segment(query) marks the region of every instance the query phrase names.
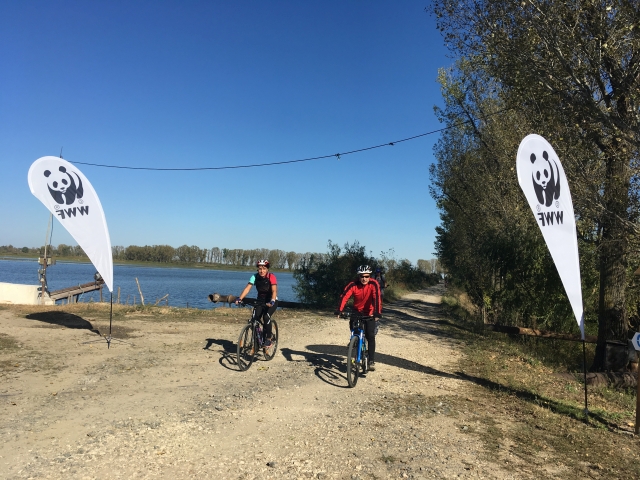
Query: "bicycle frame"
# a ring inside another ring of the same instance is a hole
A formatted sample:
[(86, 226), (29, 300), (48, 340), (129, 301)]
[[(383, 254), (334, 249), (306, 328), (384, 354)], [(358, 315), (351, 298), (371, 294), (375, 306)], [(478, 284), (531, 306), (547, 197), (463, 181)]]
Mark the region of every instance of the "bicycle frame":
[(351, 335), (350, 339), (354, 337), (358, 337), (358, 347), (356, 360), (359, 364), (362, 360), (362, 356), (366, 348), (366, 341), (365, 334), (363, 326), (364, 319), (365, 317), (360, 317), (356, 319), (357, 324), (351, 331)]
[(251, 317), (248, 323), (252, 324), (252, 329), (254, 333), (255, 338), (257, 341), (258, 348), (261, 348), (263, 345), (263, 323), (261, 318), (256, 318), (255, 315), (256, 307), (254, 304), (252, 311)]

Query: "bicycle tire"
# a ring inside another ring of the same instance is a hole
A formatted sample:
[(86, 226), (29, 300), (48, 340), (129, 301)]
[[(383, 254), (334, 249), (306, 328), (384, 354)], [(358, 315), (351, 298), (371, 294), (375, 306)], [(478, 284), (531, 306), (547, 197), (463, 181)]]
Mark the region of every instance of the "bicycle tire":
[(256, 352), (255, 343), (255, 336), (253, 326), (248, 323), (242, 330), (238, 339), (237, 350), (237, 363), (240, 370), (245, 371), (250, 367), (254, 360)]
[(277, 322), (271, 319), (272, 327), (272, 342), (271, 346), (263, 349), (265, 360), (268, 361), (272, 360), (274, 358), (277, 351), (278, 339), (279, 334), (278, 333), (278, 329)]
[(359, 365), (357, 361), (357, 356), (359, 344), (359, 339), (357, 336), (353, 336), (349, 344), (348, 352), (347, 357), (347, 379), (348, 383), (351, 388), (355, 387), (357, 383), (359, 375)]

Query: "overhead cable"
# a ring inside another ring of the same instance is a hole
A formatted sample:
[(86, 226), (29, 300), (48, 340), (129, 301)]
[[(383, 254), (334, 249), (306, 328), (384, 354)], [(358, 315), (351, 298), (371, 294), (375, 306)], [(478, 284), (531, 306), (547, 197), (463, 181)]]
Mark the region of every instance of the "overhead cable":
[[(254, 164), (230, 166), (206, 167), (182, 168), (135, 167), (89, 163), (83, 162), (71, 162), (71, 163), (98, 167), (133, 170), (158, 171), (195, 171), (218, 170), (234, 169), (262, 167), (289, 164), (306, 162), (324, 159), (335, 158), (339, 160), (343, 156), (394, 145), (437, 133), (465, 124), (475, 121), (472, 119), (420, 134), (402, 139), (377, 145), (334, 154), (284, 161)], [(488, 117), (499, 114), (512, 108), (506, 108), (485, 116)]]

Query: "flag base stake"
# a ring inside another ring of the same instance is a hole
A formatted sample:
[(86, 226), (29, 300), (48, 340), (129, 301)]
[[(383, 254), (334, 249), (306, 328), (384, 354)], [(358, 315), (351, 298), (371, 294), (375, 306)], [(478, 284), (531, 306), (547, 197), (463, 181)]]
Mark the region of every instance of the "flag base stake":
[[(113, 293), (111, 292), (110, 307), (110, 312), (109, 335), (101, 335), (105, 341), (106, 339), (108, 349), (110, 349), (111, 342), (117, 342), (132, 345), (134, 345), (130, 342), (126, 342), (126, 341), (115, 338), (112, 337), (112, 325), (113, 303)], [(92, 341), (82, 342), (82, 344), (86, 344), (95, 343), (101, 342), (103, 340), (94, 340)]]

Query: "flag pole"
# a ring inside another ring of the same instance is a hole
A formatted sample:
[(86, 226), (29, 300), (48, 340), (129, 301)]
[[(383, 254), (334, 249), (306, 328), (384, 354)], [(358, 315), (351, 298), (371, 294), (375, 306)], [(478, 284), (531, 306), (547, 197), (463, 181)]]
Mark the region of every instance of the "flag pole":
[(109, 330), (109, 334), (107, 338), (108, 350), (110, 347), (111, 338), (112, 326), (112, 322), (113, 302), (113, 292), (110, 292), (110, 319)]
[(585, 420), (588, 424), (589, 420), (588, 404), (587, 395), (587, 378), (586, 355), (586, 343), (583, 337), (583, 361), (584, 383), (584, 389), (585, 409), (584, 407)]

